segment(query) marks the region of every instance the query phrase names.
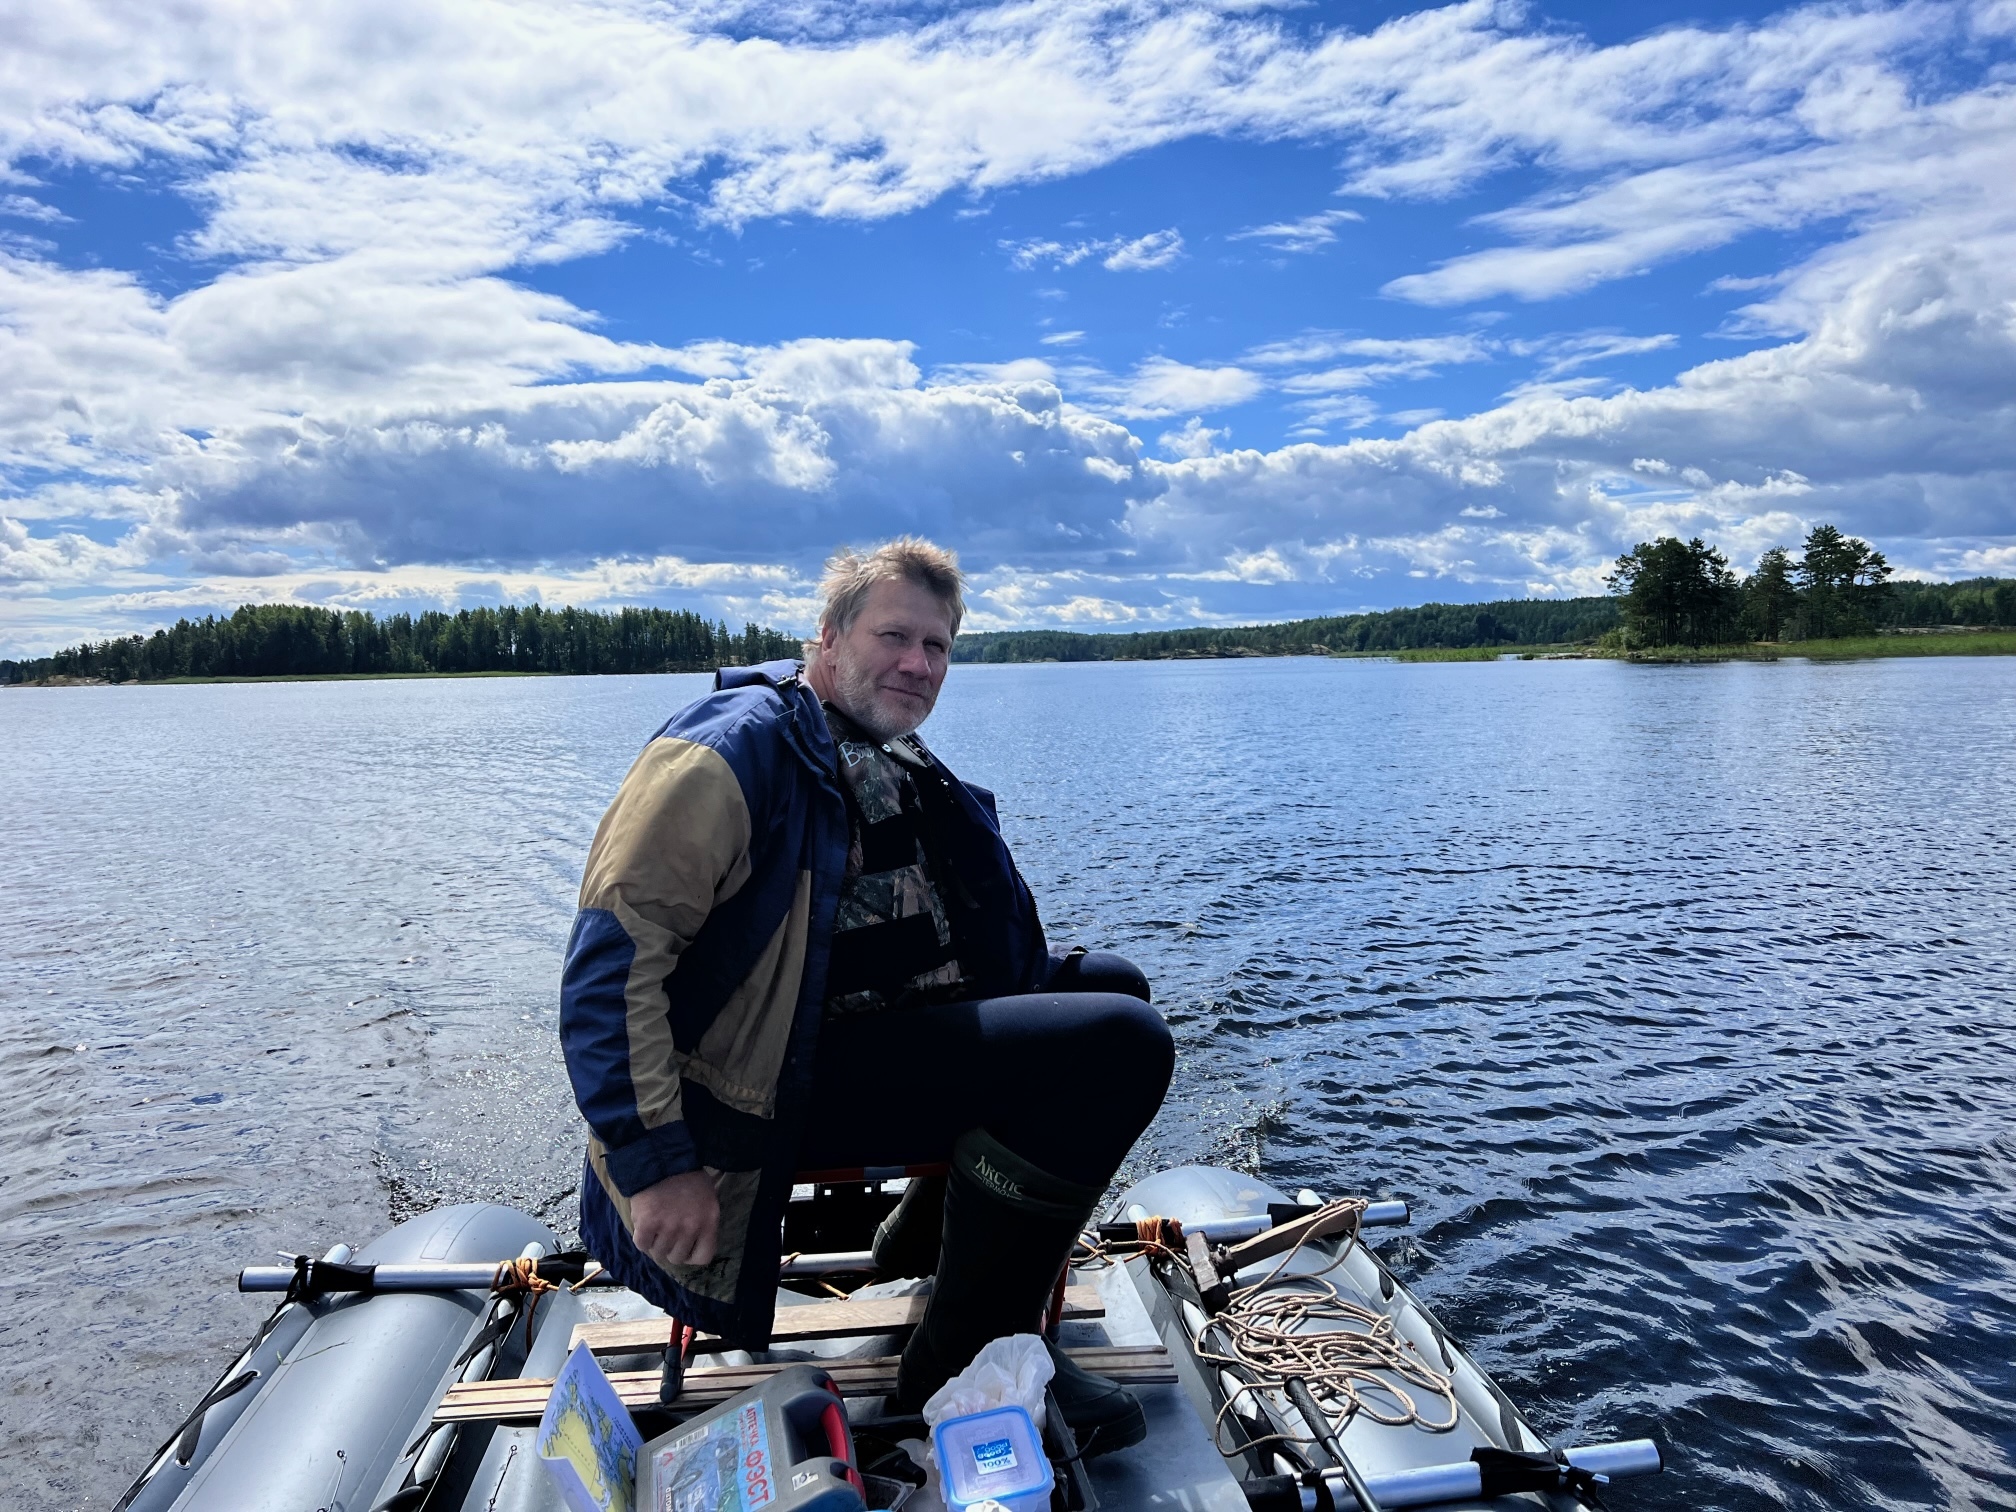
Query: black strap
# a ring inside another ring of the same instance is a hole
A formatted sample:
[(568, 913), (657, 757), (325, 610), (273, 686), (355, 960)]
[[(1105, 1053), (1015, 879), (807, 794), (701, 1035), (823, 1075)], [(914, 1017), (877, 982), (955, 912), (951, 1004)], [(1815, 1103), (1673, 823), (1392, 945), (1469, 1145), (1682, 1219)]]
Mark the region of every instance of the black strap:
[(1593, 1492), (1601, 1482), (1592, 1472), (1575, 1467), (1556, 1455), (1515, 1451), (1486, 1446), (1473, 1449), (1471, 1458), (1480, 1470), (1481, 1496), (1485, 1499), (1522, 1492), (1569, 1490), (1584, 1493)]
[(590, 1267), (597, 1268), (591, 1286), (614, 1281), (583, 1248), (561, 1252), (543, 1257), (536, 1262), (536, 1271), (541, 1279), (558, 1284), (572, 1285), (590, 1277)]
[(515, 1313), (506, 1313), (501, 1306), (493, 1309), (490, 1315), (471, 1341), (453, 1362), (452, 1369), (459, 1371), (487, 1347), (498, 1342), (508, 1334), (516, 1319)]
[(898, 814), (874, 823), (869, 823), (859, 808), (851, 784), (848, 788), (851, 812), (857, 825), (862, 848), (861, 876), (916, 867), (920, 861), (918, 829), (913, 813), (908, 804)]
[(1287, 1474), (1274, 1474), (1261, 1477), (1248, 1477), (1239, 1483), (1245, 1495), (1250, 1512), (1301, 1512), (1300, 1483), (1297, 1477)]
[(284, 1298), (290, 1302), (312, 1302), (332, 1293), (360, 1293), (368, 1297), (374, 1290), (375, 1266), (347, 1264), (315, 1259), (304, 1254), (294, 1256), (294, 1274)]
[(893, 1000), (909, 982), (954, 960), (953, 950), (940, 942), (936, 920), (927, 912), (835, 932), (831, 938), (827, 983), (828, 1000), (867, 990), (879, 991)]
[(242, 1390), (259, 1377), (257, 1370), (247, 1370), (216, 1387), (200, 1401), (175, 1435), (175, 1464), (186, 1466), (191, 1462), (199, 1445), (203, 1419), (210, 1409)]

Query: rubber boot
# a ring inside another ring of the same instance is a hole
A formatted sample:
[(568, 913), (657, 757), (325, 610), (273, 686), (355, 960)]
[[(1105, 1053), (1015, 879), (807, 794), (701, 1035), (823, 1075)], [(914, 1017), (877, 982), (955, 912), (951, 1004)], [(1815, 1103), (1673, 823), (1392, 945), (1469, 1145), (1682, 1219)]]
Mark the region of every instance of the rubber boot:
[(1055, 1344), (1046, 1346), (1056, 1370), (1049, 1387), (1083, 1456), (1089, 1458), (1138, 1443), (1146, 1434), (1145, 1414), (1137, 1398), (1119, 1383), (1084, 1370)]
[(938, 1265), (947, 1179), (942, 1176), (912, 1177), (898, 1204), (877, 1227), (871, 1246), (876, 1272), (883, 1277), (920, 1277), (933, 1275)]
[[(964, 1368), (984, 1344), (1012, 1334), (1039, 1332), (1056, 1279), (1102, 1191), (1062, 1180), (1026, 1162), (978, 1128), (958, 1140), (946, 1189), (940, 1257), (930, 1301), (901, 1358), (895, 1402), (898, 1410), (916, 1411), (944, 1382)], [(1064, 1362), (1051, 1386), (1061, 1409), (1087, 1457), (1127, 1446), (1146, 1436), (1145, 1418), (1137, 1400), (1118, 1384), (1079, 1370), (1053, 1349), (1053, 1358)]]

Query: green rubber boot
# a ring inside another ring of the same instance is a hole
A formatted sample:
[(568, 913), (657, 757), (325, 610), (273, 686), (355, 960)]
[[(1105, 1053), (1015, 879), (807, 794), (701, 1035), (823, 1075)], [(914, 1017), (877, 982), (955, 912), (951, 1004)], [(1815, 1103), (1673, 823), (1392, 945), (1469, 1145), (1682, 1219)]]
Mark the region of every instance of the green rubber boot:
[(1146, 1435), (1145, 1414), (1137, 1398), (1117, 1382), (1084, 1370), (1055, 1344), (1047, 1346), (1056, 1371), (1049, 1387), (1083, 1457), (1090, 1458), (1139, 1443)]
[[(898, 1375), (897, 1408), (914, 1411), (991, 1340), (1013, 1334), (1039, 1332), (1059, 1273), (1102, 1192), (1057, 1178), (1025, 1161), (977, 1128), (958, 1140), (945, 1193), (941, 1250), (933, 1290), (923, 1318), (904, 1351)], [(1145, 1437), (1145, 1418), (1137, 1400), (1116, 1383), (1083, 1372), (1053, 1348), (1058, 1370), (1051, 1391), (1087, 1456), (1125, 1447)]]

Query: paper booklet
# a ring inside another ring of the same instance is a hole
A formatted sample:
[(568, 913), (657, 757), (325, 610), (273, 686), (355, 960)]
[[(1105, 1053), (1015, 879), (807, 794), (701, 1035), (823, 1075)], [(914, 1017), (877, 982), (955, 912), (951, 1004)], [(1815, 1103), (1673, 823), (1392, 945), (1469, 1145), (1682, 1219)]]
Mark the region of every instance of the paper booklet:
[(557, 1378), (535, 1439), (536, 1451), (557, 1482), (569, 1512), (636, 1512), (638, 1454), (643, 1441), (630, 1415), (586, 1344), (577, 1344)]

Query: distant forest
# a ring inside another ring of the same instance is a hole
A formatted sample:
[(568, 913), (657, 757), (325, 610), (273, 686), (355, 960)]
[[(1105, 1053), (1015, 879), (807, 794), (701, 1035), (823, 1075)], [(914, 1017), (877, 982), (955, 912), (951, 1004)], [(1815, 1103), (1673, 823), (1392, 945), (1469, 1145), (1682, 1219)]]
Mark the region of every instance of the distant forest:
[(178, 621), (172, 628), (80, 646), (28, 661), (0, 661), (0, 682), (16, 683), (53, 677), (90, 678), (118, 682), (192, 678), (502, 672), (578, 674), (700, 671), (799, 655), (799, 638), (749, 623), (738, 634), (691, 611), (633, 607), (611, 612), (512, 606), (379, 617), (367, 613), (280, 604), (243, 606), (228, 616)]
[[(1113, 633), (1031, 631), (961, 634), (954, 647), (954, 662), (1095, 661), (1262, 655), (1314, 655), (1501, 646), (1587, 644), (1622, 635), (1633, 606), (1628, 595), (1548, 600), (1510, 600), (1468, 605), (1444, 604), (1268, 625)], [(1890, 582), (1878, 596), (1855, 602), (1853, 623), (1841, 614), (1839, 628), (1812, 626), (1831, 634), (1962, 625), (2016, 627), (2016, 580), (1984, 578), (1952, 583)], [(1722, 617), (1717, 626), (1738, 633), (1744, 628), (1741, 585), (1721, 584), (1711, 601)], [(1780, 632), (1808, 628), (1795, 620), (1796, 584), (1788, 584), (1774, 627)], [(1669, 627), (1648, 607), (1641, 640), (1661, 645)], [(1671, 630), (1682, 641), (1692, 625), (1682, 622)], [(1733, 604), (1720, 590), (1730, 586), (1736, 595)]]
[(1557, 600), (1510, 600), (1468, 605), (1434, 604), (1413, 608), (1249, 626), (1096, 633), (1039, 630), (961, 634), (952, 652), (954, 662), (1099, 661), (1264, 655), (1317, 655), (1439, 647), (1464, 648), (1493, 645), (1554, 644), (1593, 640), (1619, 625), (1618, 602), (1606, 596)]
[[(2016, 627), (2016, 579), (1981, 578), (1953, 583), (1891, 582), (1879, 554), (1822, 526), (1816, 534), (1821, 551), (1796, 561), (1780, 551), (1747, 579), (1736, 578), (1712, 547), (1669, 539), (1643, 544), (1620, 560), (1613, 596), (1446, 604), (1261, 625), (1108, 633), (1043, 630), (961, 634), (953, 647), (954, 662), (1107, 661), (1591, 644), (1615, 647), (1790, 639), (1950, 626)], [(684, 610), (628, 609), (613, 612), (513, 607), (385, 616), (290, 605), (262, 605), (139, 635), (83, 645), (44, 658), (0, 662), (0, 684), (73, 677), (120, 682), (191, 678), (410, 673), (647, 673), (700, 671), (799, 655), (798, 637), (747, 623), (740, 633)], [(1844, 562), (1831, 580), (1821, 574), (1831, 552)]]

